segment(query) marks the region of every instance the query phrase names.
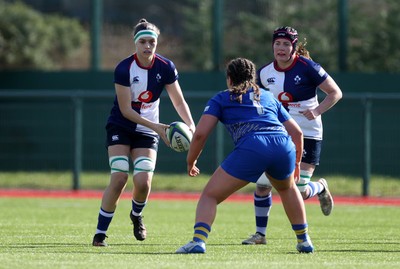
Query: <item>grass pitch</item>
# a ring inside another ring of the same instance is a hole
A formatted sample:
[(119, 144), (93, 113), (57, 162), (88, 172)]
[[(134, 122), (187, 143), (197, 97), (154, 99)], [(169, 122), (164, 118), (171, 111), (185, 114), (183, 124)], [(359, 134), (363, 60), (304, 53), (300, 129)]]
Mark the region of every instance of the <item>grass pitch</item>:
[(150, 200), (144, 212), (144, 220), (148, 230), (148, 238), (141, 243), (133, 238), (129, 216), (130, 200), (121, 200), (108, 233), (109, 248), (92, 247), (91, 242), (95, 229), (100, 201), (96, 199), (40, 199), (0, 198), (0, 204), (2, 215), (0, 219), (1, 234), (0, 249), (0, 268), (139, 268), (143, 269), (160, 268), (219, 268), (310, 268), (400, 268), (400, 220), (398, 207), (357, 206), (351, 205), (337, 205), (330, 217), (323, 216), (317, 204), (306, 204), (310, 234), (316, 249), (314, 254), (298, 254), (295, 249), (296, 239), (280, 203), (274, 203), (271, 213), (266, 245), (250, 246), (241, 245), (241, 241), (255, 230), (252, 204), (245, 202), (225, 202), (218, 207), (217, 217), (208, 240), (206, 255), (182, 255), (174, 254), (175, 250), (190, 240), (193, 232), (194, 214), (197, 201), (168, 201)]
[[(73, 184), (71, 172), (0, 172), (0, 188), (19, 188), (32, 189), (55, 190), (67, 190), (72, 189)], [(196, 192), (201, 191), (206, 183), (209, 179), (211, 175), (201, 174), (193, 179), (185, 174), (167, 174), (155, 173), (152, 185), (152, 191), (173, 191)], [(362, 178), (339, 175), (323, 175), (328, 181), (331, 192), (336, 196), (358, 196), (362, 195)], [(379, 175), (374, 175), (371, 179), (369, 190), (369, 195), (376, 197), (400, 197), (400, 178), (391, 177)], [(98, 173), (92, 172), (86, 172), (81, 174), (80, 181), (80, 189), (87, 190), (104, 190), (108, 183), (110, 175), (109, 172)], [(253, 193), (255, 188), (254, 184), (249, 184), (238, 192), (245, 193)], [(131, 174), (128, 182), (127, 191), (132, 188)], [(317, 180), (319, 176), (315, 174), (313, 181)]]

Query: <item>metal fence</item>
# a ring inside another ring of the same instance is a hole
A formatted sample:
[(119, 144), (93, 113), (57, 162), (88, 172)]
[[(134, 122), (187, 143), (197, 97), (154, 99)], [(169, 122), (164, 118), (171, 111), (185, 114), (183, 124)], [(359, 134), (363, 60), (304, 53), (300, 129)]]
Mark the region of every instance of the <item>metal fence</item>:
[[(106, 150), (103, 146), (105, 137), (104, 126), (114, 95), (114, 91), (72, 90), (1, 90), (0, 95), (0, 171), (46, 171), (71, 170), (73, 174), (73, 188), (79, 190), (81, 170), (92, 171), (107, 170)], [(317, 170), (324, 174), (363, 175), (363, 195), (368, 195), (371, 173), (400, 177), (400, 168), (399, 161), (400, 143), (398, 139), (400, 129), (396, 106), (400, 98), (400, 93), (346, 93), (343, 99), (330, 111), (323, 115), (324, 125), (324, 142), (322, 160), (323, 165)], [(202, 171), (211, 173), (233, 146), (226, 132), (220, 125), (212, 136), (202, 157), (208, 161)], [(160, 146), (158, 162), (158, 170), (162, 172), (185, 172), (185, 154), (171, 153), (170, 149)], [(185, 96), (197, 121), (205, 104), (213, 92), (186, 92)], [(160, 119), (166, 123), (176, 120), (177, 116), (172, 107), (162, 95)]]

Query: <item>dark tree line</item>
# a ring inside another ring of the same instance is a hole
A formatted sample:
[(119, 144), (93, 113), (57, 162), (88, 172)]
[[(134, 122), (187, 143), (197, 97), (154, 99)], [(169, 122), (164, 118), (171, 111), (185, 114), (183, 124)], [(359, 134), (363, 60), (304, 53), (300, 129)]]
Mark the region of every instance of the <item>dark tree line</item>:
[[(272, 60), (271, 35), (274, 28), (283, 25), (291, 25), (299, 31), (300, 41), (307, 40), (307, 47), (313, 59), (331, 71), (338, 71), (339, 43), (339, 33), (344, 29), (338, 29), (338, 0), (255, 0), (251, 1), (235, 0), (224, 0), (221, 22), (223, 23), (222, 52), (221, 66), (233, 57), (248, 57), (259, 65)], [(213, 69), (213, 9), (217, 0), (154, 0), (150, 3), (141, 1), (103, 0), (103, 24), (102, 41), (104, 55), (115, 58), (107, 60), (113, 63), (126, 54), (110, 52), (110, 44), (118, 44), (126, 41), (134, 25), (140, 18), (144, 17), (158, 25), (162, 33), (160, 37), (159, 52), (174, 60), (180, 70), (199, 71), (207, 71)], [(400, 31), (400, 0), (348, 0), (347, 45), (347, 66), (349, 72), (400, 72), (400, 67)], [(34, 47), (37, 51), (36, 59), (46, 58), (40, 53), (49, 53), (46, 57), (55, 58), (60, 62), (69, 60), (59, 56), (61, 51), (67, 47), (77, 50), (84, 46), (91, 47), (82, 37), (90, 33), (90, 0), (84, 5), (78, 0), (21, 0), (39, 12), (50, 13), (58, 12), (61, 21), (61, 15), (78, 20), (86, 32), (81, 36), (79, 26), (74, 26), (75, 31), (65, 31), (60, 28), (57, 49), (43, 52), (42, 47), (51, 47), (52, 43)], [(8, 22), (4, 22), (4, 18), (0, 17), (0, 46), (1, 54), (11, 58), (20, 56), (12, 54), (21, 49), (15, 49), (16, 40), (7, 40)], [(38, 70), (45, 67), (40, 61), (32, 61)], [(13, 67), (0, 58), (2, 68)], [(126, 44), (126, 53), (131, 52), (132, 44)], [(0, 6), (14, 1), (0, 0)], [(75, 34), (75, 39), (67, 38), (70, 34)], [(68, 44), (68, 40), (75, 40), (72, 44)], [(36, 54), (31, 48), (30, 53)]]

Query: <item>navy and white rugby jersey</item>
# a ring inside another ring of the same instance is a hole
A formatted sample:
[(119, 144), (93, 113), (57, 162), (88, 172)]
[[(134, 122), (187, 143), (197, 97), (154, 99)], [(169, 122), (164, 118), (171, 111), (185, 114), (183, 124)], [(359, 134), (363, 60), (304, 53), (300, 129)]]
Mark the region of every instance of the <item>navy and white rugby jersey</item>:
[[(153, 122), (159, 122), (159, 109), (160, 97), (165, 85), (174, 83), (178, 78), (178, 74), (173, 62), (163, 56), (156, 54), (151, 67), (142, 67), (139, 62), (135, 53), (129, 57), (121, 61), (116, 67), (114, 73), (114, 83), (130, 88), (132, 98), (131, 102), (132, 108), (143, 117)], [(114, 104), (107, 122), (126, 128), (130, 131), (156, 135), (154, 131), (148, 128), (133, 122), (122, 116), (119, 106), (117, 98), (115, 95)]]
[(289, 114), (280, 102), (274, 98), (272, 94), (264, 89), (260, 89), (260, 101), (255, 100), (254, 90), (250, 89), (247, 93), (242, 95), (242, 103), (231, 99), (232, 94), (227, 90), (220, 92), (209, 100), (202, 114), (207, 114), (215, 116), (224, 124), (236, 145), (239, 139), (249, 134), (256, 133), (286, 132), (286, 131), (282, 124), (284, 122), (291, 118)]
[(305, 138), (310, 138), (318, 140), (322, 140), (323, 130), (321, 116), (313, 120), (309, 120), (298, 112), (308, 109), (313, 109), (319, 105), (317, 94), (317, 88), (328, 76), (325, 70), (317, 63), (311, 60), (301, 56), (296, 56), (291, 66), (285, 69), (280, 69), (277, 65), (275, 61), (260, 68), (257, 73), (258, 77), (258, 84), (262, 87), (267, 89), (272, 92), (275, 97), (285, 106), (294, 120), (298, 123), (302, 130)]

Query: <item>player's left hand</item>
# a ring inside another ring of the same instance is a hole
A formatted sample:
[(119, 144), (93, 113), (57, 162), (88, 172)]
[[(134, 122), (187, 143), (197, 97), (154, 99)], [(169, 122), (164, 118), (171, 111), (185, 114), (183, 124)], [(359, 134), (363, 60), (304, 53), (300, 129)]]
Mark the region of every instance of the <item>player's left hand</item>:
[(196, 166), (196, 162), (192, 163), (194, 164), (188, 164), (187, 167), (188, 175), (192, 177), (194, 177), (200, 174), (200, 169)]

